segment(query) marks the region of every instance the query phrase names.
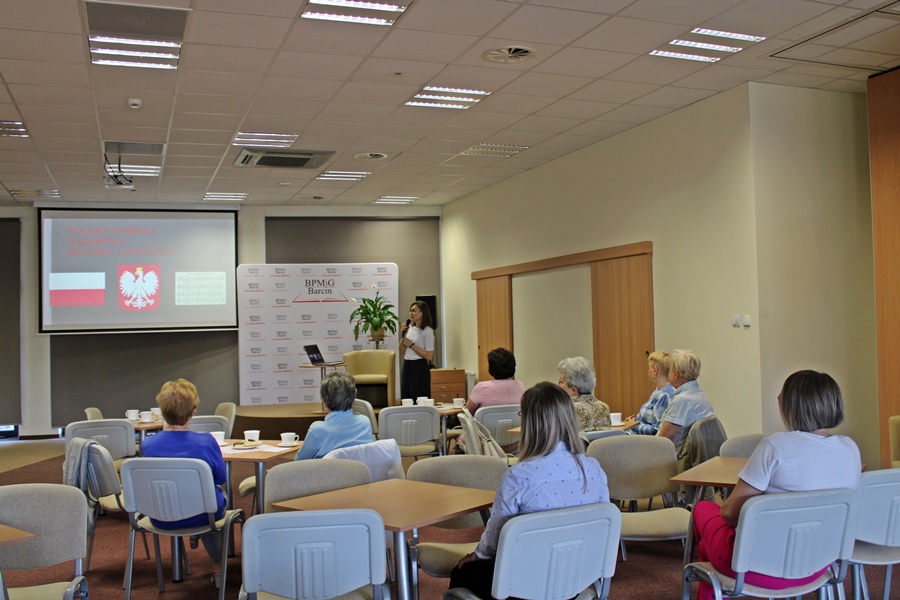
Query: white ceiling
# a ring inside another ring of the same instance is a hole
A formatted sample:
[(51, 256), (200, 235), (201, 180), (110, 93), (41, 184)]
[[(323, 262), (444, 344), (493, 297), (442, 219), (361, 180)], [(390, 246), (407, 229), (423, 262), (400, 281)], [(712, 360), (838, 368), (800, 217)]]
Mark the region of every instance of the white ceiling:
[[(0, 137), (0, 206), (30, 206), (34, 199), (11, 195), (10, 190), (58, 190), (62, 201), (74, 203), (198, 204), (207, 192), (247, 193), (251, 205), (360, 206), (384, 195), (419, 196), (418, 205), (440, 205), (747, 81), (864, 93), (866, 77), (900, 65), (900, 2), (857, 0), (417, 0), (392, 28), (298, 19), (306, 0), (140, 0), (131, 4), (190, 9), (178, 71), (90, 65), (84, 4), (81, 0), (0, 0), (0, 120), (24, 120), (30, 138)], [(335, 151), (331, 159), (318, 169), (240, 168), (232, 165), (241, 148), (230, 144), (238, 131), (261, 131), (299, 134), (293, 149)], [(680, 50), (668, 44), (698, 26), (764, 36), (768, 39), (712, 64), (648, 56), (652, 49)], [(166, 143), (164, 156), (123, 156), (122, 163), (162, 166), (161, 176), (135, 178), (136, 191), (108, 190), (103, 187), (103, 141)], [(492, 93), (468, 111), (404, 106), (425, 85), (482, 89)], [(502, 66), (484, 61), (482, 52), (500, 46), (525, 46), (538, 52), (532, 61)], [(530, 147), (509, 158), (458, 155), (479, 142)], [(324, 170), (371, 171), (361, 182), (318, 181), (314, 178)], [(386, 153), (386, 160), (362, 163), (352, 157), (363, 152)], [(128, 108), (128, 98), (141, 98), (141, 109)]]

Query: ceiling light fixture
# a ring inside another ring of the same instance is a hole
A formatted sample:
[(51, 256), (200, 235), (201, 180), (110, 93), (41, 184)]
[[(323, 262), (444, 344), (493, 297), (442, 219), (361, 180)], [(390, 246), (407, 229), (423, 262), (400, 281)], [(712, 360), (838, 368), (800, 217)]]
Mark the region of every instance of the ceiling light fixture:
[(710, 36), (746, 41), (755, 43), (765, 40), (766, 37), (717, 30), (702, 28), (694, 28), (691, 33)]
[(282, 148), (290, 148), (296, 140), (299, 134), (272, 133), (256, 132), (238, 132), (235, 137), (231, 145), (238, 146), (269, 147)]
[(469, 108), (491, 93), (490, 92), (479, 90), (433, 86), (426, 86), (420, 91), (412, 97), (405, 105), (439, 108), (464, 109)]
[(696, 42), (688, 40), (675, 39), (670, 42), (671, 45), (695, 48), (716, 51), (734, 53), (741, 51), (743, 48), (739, 47), (705, 43), (701, 42)]
[(480, 143), (458, 154), (462, 156), (478, 156), (487, 157), (508, 158), (513, 156), (521, 151), (530, 148), (526, 146), (491, 143)]
[[(145, 40), (104, 36), (89, 36), (89, 42), (92, 64), (100, 65), (163, 69), (172, 70), (177, 69), (182, 43), (162, 40)], [(172, 48), (175, 52), (165, 52), (151, 51), (158, 48)], [(116, 59), (104, 58), (108, 56), (118, 57)]]
[(213, 192), (208, 192), (203, 196), (203, 201), (230, 202), (243, 202), (248, 198), (249, 194), (247, 193), (235, 193)]
[(325, 171), (315, 178), (318, 180), (329, 181), (361, 181), (368, 175), (372, 172), (333, 171)]
[(656, 56), (679, 59), (713, 63), (718, 62), (721, 58), (692, 54), (680, 53), (658, 50), (654, 50), (649, 53), (652, 56)]
[(419, 197), (386, 195), (379, 198), (372, 202), (372, 204), (395, 205), (407, 205), (419, 199)]
[(24, 124), (22, 121), (0, 121), (0, 137), (13, 137), (28, 138), (29, 136)]
[[(389, 3), (369, 2), (357, 0), (309, 0), (308, 6), (328, 6), (336, 12), (321, 12), (309, 8), (301, 13), (300, 17), (306, 19), (323, 20), (347, 23), (364, 24), (380, 26), (392, 26), (400, 16), (408, 9), (410, 5), (401, 5)], [(385, 13), (395, 13), (391, 17), (387, 18), (381, 15)]]
[(139, 176), (159, 176), (161, 171), (161, 166), (131, 165), (119, 165), (120, 172), (125, 175), (130, 177)]
[(60, 198), (61, 196), (59, 190), (55, 189), (10, 189), (9, 191), (11, 195), (17, 198)]

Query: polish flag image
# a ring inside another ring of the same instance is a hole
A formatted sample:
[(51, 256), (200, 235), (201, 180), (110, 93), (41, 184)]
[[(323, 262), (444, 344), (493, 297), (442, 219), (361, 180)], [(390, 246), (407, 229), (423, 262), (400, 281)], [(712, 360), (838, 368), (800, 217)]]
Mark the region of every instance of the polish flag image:
[(49, 301), (51, 307), (72, 306), (103, 306), (105, 302), (106, 274), (102, 272), (91, 272), (87, 273), (49, 273)]
[(149, 310), (155, 310), (159, 305), (160, 280), (159, 275), (160, 269), (159, 265), (119, 265), (118, 270), (119, 292), (119, 309), (132, 311)]

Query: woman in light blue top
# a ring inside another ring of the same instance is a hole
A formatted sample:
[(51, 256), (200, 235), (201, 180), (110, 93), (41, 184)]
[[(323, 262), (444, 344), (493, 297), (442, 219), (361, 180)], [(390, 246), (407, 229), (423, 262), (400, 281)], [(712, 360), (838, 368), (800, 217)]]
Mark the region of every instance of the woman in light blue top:
[(671, 362), (668, 351), (655, 351), (648, 356), (648, 378), (656, 387), (647, 402), (643, 404), (637, 414), (632, 417), (638, 423), (627, 433), (643, 435), (657, 435), (664, 414), (675, 391), (668, 378), (671, 367)]
[(451, 574), (450, 587), (466, 587), (480, 598), (490, 598), (494, 562), (501, 529), (508, 520), (518, 515), (554, 509), (609, 501), (607, 477), (596, 460), (585, 455), (578, 419), (568, 394), (557, 385), (543, 381), (526, 391), (521, 402), (521, 432), (519, 462), (510, 468), (501, 480), (488, 522), (475, 552), (461, 559)]
[(372, 432), (371, 423), (368, 417), (352, 413), (352, 407), (356, 394), (355, 380), (349, 375), (339, 372), (327, 374), (320, 385), (320, 394), (328, 413), (323, 421), (316, 422), (311, 425), (304, 440), (303, 445), (296, 455), (295, 460), (323, 458), (331, 450), (363, 444), (375, 441)]

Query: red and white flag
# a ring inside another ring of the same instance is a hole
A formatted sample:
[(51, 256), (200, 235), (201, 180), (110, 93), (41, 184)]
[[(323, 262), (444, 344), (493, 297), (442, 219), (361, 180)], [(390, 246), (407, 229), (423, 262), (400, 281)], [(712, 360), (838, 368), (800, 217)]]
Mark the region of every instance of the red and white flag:
[(91, 272), (87, 273), (49, 273), (49, 299), (51, 307), (64, 306), (101, 306), (105, 304), (105, 272)]

